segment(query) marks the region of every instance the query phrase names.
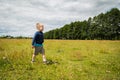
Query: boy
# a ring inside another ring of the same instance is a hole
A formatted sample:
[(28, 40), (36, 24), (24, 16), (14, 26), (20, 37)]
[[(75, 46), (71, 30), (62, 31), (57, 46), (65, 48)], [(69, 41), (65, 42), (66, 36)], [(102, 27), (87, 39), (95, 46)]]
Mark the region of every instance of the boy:
[(43, 47), (44, 37), (43, 35), (44, 25), (43, 25), (39, 23), (37, 23), (36, 26), (37, 30), (38, 30), (35, 34), (32, 41), (32, 48), (35, 48), (32, 58), (32, 61), (30, 62), (34, 62), (35, 60), (36, 54), (37, 56), (39, 52), (40, 53), (42, 54), (43, 62), (46, 63), (45, 51)]

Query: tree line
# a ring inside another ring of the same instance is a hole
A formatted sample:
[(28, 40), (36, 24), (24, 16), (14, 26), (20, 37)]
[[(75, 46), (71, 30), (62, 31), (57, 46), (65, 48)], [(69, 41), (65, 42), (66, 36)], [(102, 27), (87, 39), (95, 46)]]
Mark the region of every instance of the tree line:
[(82, 21), (78, 21), (72, 22), (69, 24), (64, 25), (62, 28), (51, 30), (47, 32), (44, 33), (44, 38), (47, 39), (74, 39), (89, 40), (95, 40), (93, 39), (102, 40), (120, 40), (120, 10), (117, 8), (112, 8), (111, 10), (105, 13), (102, 13), (92, 18), (91, 17), (87, 20)]
[(1, 37), (0, 35), (0, 39), (7, 39), (5, 38), (10, 39), (32, 39), (32, 37), (30, 37), (18, 36), (15, 37), (10, 35), (2, 35)]

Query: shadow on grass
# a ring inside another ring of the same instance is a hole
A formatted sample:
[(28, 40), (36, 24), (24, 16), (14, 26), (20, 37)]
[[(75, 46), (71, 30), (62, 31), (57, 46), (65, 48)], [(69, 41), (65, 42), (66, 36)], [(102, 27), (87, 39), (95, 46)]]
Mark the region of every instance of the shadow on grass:
[(52, 59), (48, 59), (46, 64), (48, 65), (57, 64), (61, 64), (59, 62), (51, 60)]

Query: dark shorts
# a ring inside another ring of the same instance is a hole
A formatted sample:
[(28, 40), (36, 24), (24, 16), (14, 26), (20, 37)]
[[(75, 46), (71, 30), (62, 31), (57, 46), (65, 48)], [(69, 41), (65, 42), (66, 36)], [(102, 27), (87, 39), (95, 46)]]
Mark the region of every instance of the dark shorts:
[(39, 54), (37, 53), (45, 54), (45, 51), (43, 47), (42, 46), (40, 47), (35, 47), (35, 49), (34, 54), (37, 55)]

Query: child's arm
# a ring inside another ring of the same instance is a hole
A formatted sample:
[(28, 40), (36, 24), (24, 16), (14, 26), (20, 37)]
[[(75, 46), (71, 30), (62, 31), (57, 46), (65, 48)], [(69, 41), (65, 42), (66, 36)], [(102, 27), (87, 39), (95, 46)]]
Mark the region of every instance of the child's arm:
[(37, 34), (35, 32), (35, 34), (32, 40), (32, 48), (34, 48), (35, 39)]

